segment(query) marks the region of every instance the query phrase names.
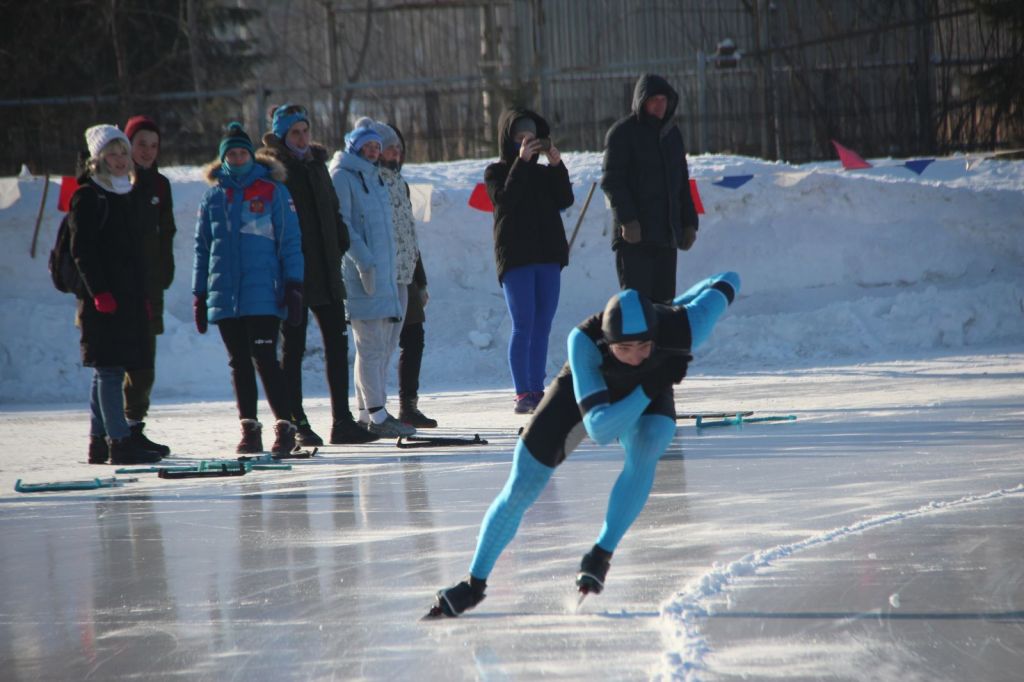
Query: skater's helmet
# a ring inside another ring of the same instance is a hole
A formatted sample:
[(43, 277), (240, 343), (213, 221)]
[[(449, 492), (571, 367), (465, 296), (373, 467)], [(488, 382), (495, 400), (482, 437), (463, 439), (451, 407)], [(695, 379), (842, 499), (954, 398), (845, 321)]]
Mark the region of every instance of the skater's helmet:
[(610, 344), (638, 341), (653, 341), (657, 331), (657, 316), (653, 303), (633, 289), (626, 289), (612, 296), (607, 303), (602, 317), (602, 330), (605, 341)]

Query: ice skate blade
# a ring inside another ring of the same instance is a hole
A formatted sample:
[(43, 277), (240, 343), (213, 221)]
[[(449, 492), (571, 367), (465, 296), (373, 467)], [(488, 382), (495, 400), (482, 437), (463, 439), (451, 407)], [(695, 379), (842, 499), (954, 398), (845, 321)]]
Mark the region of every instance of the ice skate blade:
[(437, 620), (449, 617), (444, 612), (439, 604), (435, 604), (430, 609), (427, 614), (420, 618), (420, 621), (428, 621)]

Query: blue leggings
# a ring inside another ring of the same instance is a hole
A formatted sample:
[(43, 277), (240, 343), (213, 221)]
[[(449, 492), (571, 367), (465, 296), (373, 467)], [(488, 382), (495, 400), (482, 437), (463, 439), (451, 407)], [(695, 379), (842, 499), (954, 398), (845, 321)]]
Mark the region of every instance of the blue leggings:
[(507, 305), (512, 321), (512, 331), (509, 342), (508, 359), (516, 393), (543, 392), (549, 336), (560, 295), (560, 266), (555, 263), (524, 265), (504, 272), (502, 284)]

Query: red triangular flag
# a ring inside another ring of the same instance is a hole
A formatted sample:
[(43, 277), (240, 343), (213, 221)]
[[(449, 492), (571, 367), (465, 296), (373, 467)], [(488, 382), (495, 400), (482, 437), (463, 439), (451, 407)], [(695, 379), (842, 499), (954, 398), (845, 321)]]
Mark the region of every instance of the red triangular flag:
[(70, 199), (79, 186), (76, 179), (70, 176), (63, 176), (58, 200), (58, 210), (62, 212), (67, 212), (70, 207)]
[(831, 140), (839, 156), (841, 162), (844, 169), (859, 169), (872, 168), (871, 164), (867, 162), (859, 155), (855, 152), (845, 147), (834, 140)]
[(475, 187), (468, 201), (469, 206), (478, 210), (486, 212), (493, 212), (494, 208), (492, 203), (487, 193), (484, 183), (478, 183)]
[(701, 200), (697, 186), (697, 181), (692, 178), (689, 180), (690, 184), (690, 191), (694, 206), (698, 215), (706, 213)]

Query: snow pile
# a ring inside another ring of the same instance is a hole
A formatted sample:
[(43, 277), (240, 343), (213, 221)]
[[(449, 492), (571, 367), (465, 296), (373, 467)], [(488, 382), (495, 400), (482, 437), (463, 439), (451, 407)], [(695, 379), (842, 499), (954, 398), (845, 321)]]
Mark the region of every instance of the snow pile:
[[(679, 289), (713, 272), (731, 268), (742, 274), (744, 291), (698, 360), (697, 371), (805, 366), (826, 362), (901, 357), (966, 348), (1019, 346), (1024, 334), (1024, 163), (947, 158), (933, 163), (919, 177), (894, 160), (864, 171), (842, 172), (835, 162), (792, 166), (733, 156), (705, 155), (690, 160), (706, 209), (696, 247), (680, 256)], [(408, 182), (432, 186), (428, 222), (417, 225), (431, 292), (422, 385), (424, 391), (511, 386), (505, 356), (510, 324), (493, 265), (490, 215), (469, 208), (466, 203), (488, 160), (407, 166)], [(72, 299), (52, 289), (45, 262), (61, 216), (55, 209), (58, 184), (51, 185), (34, 260), (28, 255), (43, 188), (42, 178), (1, 178), (0, 231), (9, 247), (0, 256), (0, 287), (6, 295), (0, 310), (0, 402), (82, 401), (91, 375), (80, 367)], [(166, 333), (158, 343), (156, 399), (230, 397), (227, 363), (216, 329), (201, 337), (193, 330), (190, 285), (193, 217), (206, 186), (196, 168), (169, 168), (180, 236), (176, 240), (177, 275), (167, 297)], [(549, 377), (564, 360), (564, 339), (571, 327), (602, 306), (617, 286), (608, 235), (609, 213), (597, 189), (562, 277), (561, 301), (551, 337)], [(562, 217), (570, 234), (591, 184), (600, 178), (600, 153), (565, 154), (578, 201)], [(308, 395), (324, 394), (322, 347), (315, 324), (311, 324), (305, 381)], [(722, 175), (754, 174), (754, 179), (736, 190), (713, 185)]]

